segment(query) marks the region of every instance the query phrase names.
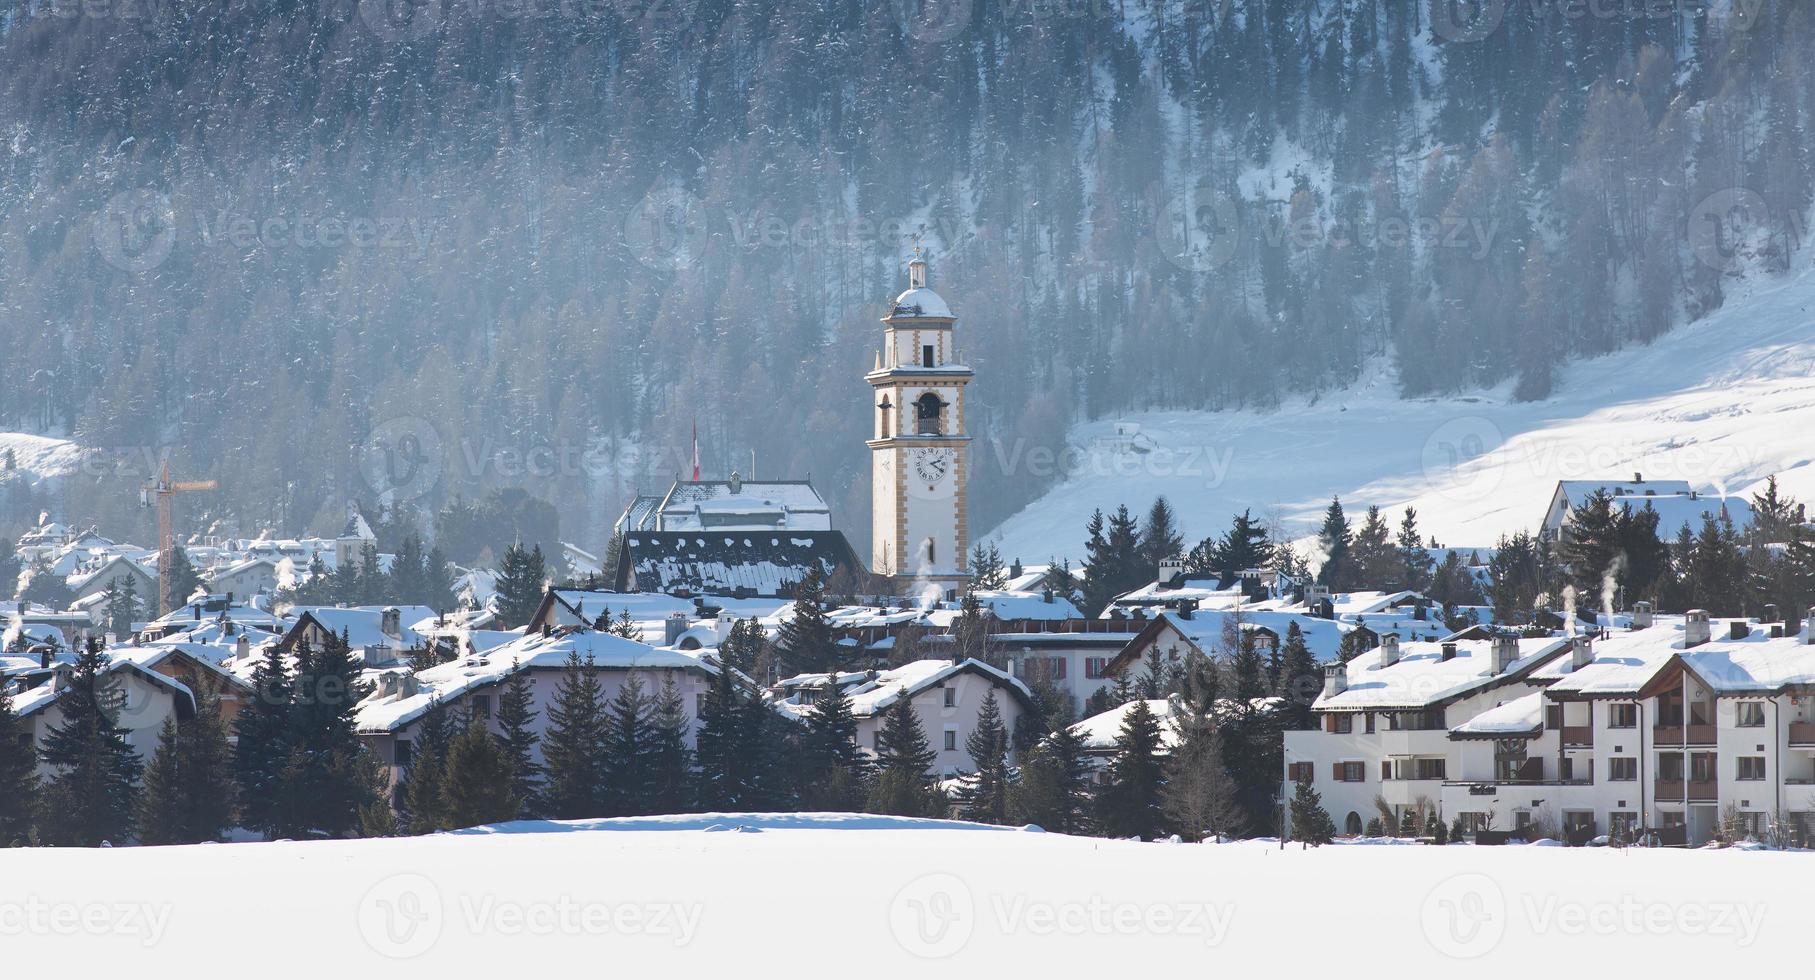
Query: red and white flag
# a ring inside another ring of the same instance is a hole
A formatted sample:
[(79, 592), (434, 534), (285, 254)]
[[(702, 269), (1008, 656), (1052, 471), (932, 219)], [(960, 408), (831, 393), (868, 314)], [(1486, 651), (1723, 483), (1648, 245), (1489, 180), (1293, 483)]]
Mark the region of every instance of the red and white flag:
[(697, 432), (697, 421), (695, 420), (692, 427), (692, 482), (699, 482), (701, 478)]

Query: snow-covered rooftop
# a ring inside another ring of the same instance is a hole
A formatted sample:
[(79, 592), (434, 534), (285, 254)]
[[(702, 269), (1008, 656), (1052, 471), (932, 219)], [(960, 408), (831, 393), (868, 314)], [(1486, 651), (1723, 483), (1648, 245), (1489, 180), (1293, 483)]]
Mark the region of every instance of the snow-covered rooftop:
[(1443, 656), (1444, 642), (1401, 642), (1399, 662), (1383, 667), (1381, 647), (1359, 655), (1347, 664), (1347, 691), (1332, 697), (1320, 696), (1314, 706), (1320, 710), (1419, 709), (1477, 691), (1526, 673), (1562, 654), (1569, 647), (1569, 638), (1517, 639), (1517, 655), (1507, 670), (1496, 675), (1492, 669), (1492, 640), (1455, 640), (1455, 655), (1446, 661)]

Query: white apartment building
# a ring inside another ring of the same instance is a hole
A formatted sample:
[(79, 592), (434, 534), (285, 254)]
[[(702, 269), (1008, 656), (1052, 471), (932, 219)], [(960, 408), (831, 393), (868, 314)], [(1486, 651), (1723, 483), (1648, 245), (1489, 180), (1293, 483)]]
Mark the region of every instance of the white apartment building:
[(1398, 821), (1411, 811), (1438, 809), (1458, 760), (1451, 730), (1485, 712), (1539, 691), (1534, 675), (1563, 656), (1570, 642), (1563, 638), (1522, 639), (1508, 634), (1481, 639), (1402, 643), (1397, 634), (1388, 633), (1378, 647), (1348, 662), (1327, 664), (1324, 689), (1313, 705), (1319, 728), (1309, 731), (1289, 731), (1284, 734), (1285, 793), (1298, 781), (1310, 779), (1340, 832), (1358, 834), (1378, 812), (1376, 798), (1383, 799)]
[(1815, 631), (1747, 620), (1712, 620), (1704, 611), (1654, 621), (1641, 611), (1633, 628), (1578, 639), (1570, 656), (1536, 674), (1542, 698), (1497, 709), (1505, 724), (1458, 728), (1452, 735), (1459, 750), (1443, 797), (1444, 811), (1476, 822), (1493, 813), (1501, 830), (1536, 821), (1576, 842), (1619, 831), (1632, 838), (1640, 827), (1655, 831), (1661, 843), (1699, 845), (1717, 836), (1725, 824), (1753, 838), (1776, 834), (1806, 842), (1815, 828)]

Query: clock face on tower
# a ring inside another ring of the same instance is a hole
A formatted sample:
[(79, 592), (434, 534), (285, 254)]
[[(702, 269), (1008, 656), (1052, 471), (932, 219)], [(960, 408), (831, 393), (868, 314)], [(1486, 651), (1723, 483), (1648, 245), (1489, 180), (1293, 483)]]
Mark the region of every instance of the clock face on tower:
[(952, 458), (949, 451), (940, 449), (917, 449), (912, 452), (912, 463), (915, 474), (931, 488), (944, 482), (950, 474), (952, 467)]

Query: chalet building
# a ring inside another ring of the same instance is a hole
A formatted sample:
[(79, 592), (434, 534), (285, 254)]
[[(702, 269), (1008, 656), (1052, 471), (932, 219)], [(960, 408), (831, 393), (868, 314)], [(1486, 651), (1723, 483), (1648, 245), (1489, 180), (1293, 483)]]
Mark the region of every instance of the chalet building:
[(206, 574), (205, 583), (210, 593), (249, 596), (275, 593), (279, 584), (279, 574), (278, 561), (265, 556), (254, 556), (228, 564)]
[(1005, 672), (972, 658), (957, 662), (928, 659), (885, 671), (798, 675), (781, 681), (773, 690), (777, 710), (797, 719), (804, 717), (829, 683), (837, 683), (851, 702), (852, 712), (858, 722), (858, 744), (873, 753), (877, 749), (888, 710), (904, 697), (910, 699), (936, 755), (931, 774), (948, 778), (977, 769), (965, 745), (967, 736), (975, 730), (978, 714), (990, 692), (994, 692), (1004, 727), (1011, 734), (1018, 720), (1032, 708), (1032, 694), (1025, 684)]
[(649, 694), (658, 694), (669, 679), (679, 688), (692, 731), (697, 730), (698, 716), (719, 667), (715, 660), (666, 650), (599, 631), (568, 629), (545, 635), (537, 632), (477, 654), (419, 671), (389, 671), (376, 676), (376, 689), (357, 707), (356, 724), (360, 738), (389, 770), (395, 787), (411, 762), (413, 741), (420, 734), (423, 717), (435, 703), (446, 707), (454, 719), (493, 718), (504, 684), (520, 672), (528, 681), (538, 735), (546, 728), (558, 685), (567, 673), (567, 662), (572, 653), (589, 662), (610, 701), (635, 675)]
[(1701, 494), (1683, 480), (1646, 480), (1641, 473), (1629, 481), (1564, 480), (1558, 483), (1549, 502), (1542, 523), (1542, 529), (1560, 538), (1572, 511), (1599, 491), (1612, 497), (1615, 508), (1629, 512), (1650, 509), (1659, 513), (1658, 536), (1670, 541), (1685, 524), (1698, 531), (1705, 516), (1718, 517), (1724, 512), (1732, 519), (1737, 529), (1743, 532), (1751, 524), (1753, 515), (1749, 500), (1742, 496), (1724, 496)]
[(142, 605), (155, 605), (158, 593), (155, 557), (149, 566), (127, 556), (116, 554), (80, 569), (66, 579), (66, 583), (77, 602), (99, 596), (113, 583), (131, 580)]
[[(194, 696), (212, 696), (217, 701), (223, 723), (230, 726), (241, 711), (258, 695), (252, 684), (223, 666), (218, 655), (222, 647), (209, 644), (166, 642), (136, 647), (115, 647), (110, 651), (114, 657), (178, 682)], [(240, 657), (249, 657), (253, 648), (251, 637), (242, 631), (238, 648)]]
[[(1009, 672), (1029, 685), (1045, 684), (1072, 699), (1074, 709), (1080, 707), (1093, 695), (1116, 682), (1108, 666), (1138, 635), (1127, 621), (1085, 619), (1081, 617), (1055, 620), (999, 619), (990, 617), (987, 643), (992, 661), (1006, 664)], [(949, 632), (921, 637), (920, 642), (924, 650), (935, 655), (954, 646), (958, 638)]]
[(1357, 835), (1377, 812), (1375, 798), (1383, 798), (1398, 820), (1410, 811), (1437, 809), (1455, 764), (1456, 743), (1450, 737), (1452, 728), (1502, 704), (1539, 690), (1534, 674), (1566, 654), (1568, 639), (1523, 639), (1503, 634), (1490, 639), (1405, 643), (1389, 632), (1379, 647), (1348, 662), (1327, 664), (1324, 687), (1314, 703), (1315, 730), (1284, 733), (1286, 791), (1297, 781), (1311, 780), (1340, 831)]
[(295, 655), (297, 648), (305, 642), (317, 650), (330, 641), (346, 641), (354, 656), (370, 667), (407, 662), (414, 654), (428, 650), (430, 639), (406, 624), (434, 617), (434, 611), (420, 606), (403, 607), (381, 607), (301, 607), (293, 623), (278, 644), (285, 655)]
[(1572, 656), (1537, 673), (1540, 697), (1501, 706), (1495, 716), (1457, 734), (1462, 750), (1444, 795), (1446, 809), (1480, 818), (1493, 813), (1502, 829), (1536, 821), (1576, 842), (1619, 832), (1630, 839), (1645, 829), (1665, 843), (1699, 845), (1725, 831), (1760, 838), (1772, 834), (1807, 845), (1815, 826), (1815, 630), (1774, 622), (1715, 619), (1694, 610), (1685, 617), (1657, 618), (1641, 613), (1630, 628), (1577, 639)]
[(1345, 636), (1357, 630), (1356, 625), (1303, 612), (1261, 609), (1204, 610), (1187, 607), (1176, 611), (1163, 611), (1150, 620), (1130, 619), (1125, 622), (1139, 628), (1136, 637), (1105, 667), (1112, 678), (1126, 670), (1139, 671), (1143, 663), (1156, 656), (1166, 664), (1181, 662), (1192, 652), (1214, 659), (1231, 653), (1232, 637), (1242, 635), (1264, 653), (1270, 653), (1283, 644), (1293, 625), (1297, 626), (1313, 658), (1325, 662), (1337, 659)]
[[(102, 671), (102, 683), (116, 696), (118, 707), (113, 721), (126, 732), (126, 741), (141, 760), (149, 763), (155, 754), (162, 728), (167, 720), (193, 718), (196, 703), (192, 690), (170, 672), (160, 671), (134, 657), (112, 656)], [(0, 683), (10, 684), (14, 711), (23, 724), (26, 741), (39, 746), (52, 730), (65, 724), (59, 701), (69, 688), (73, 665), (68, 659), (53, 659), (48, 655), (35, 667), (0, 670)]]

